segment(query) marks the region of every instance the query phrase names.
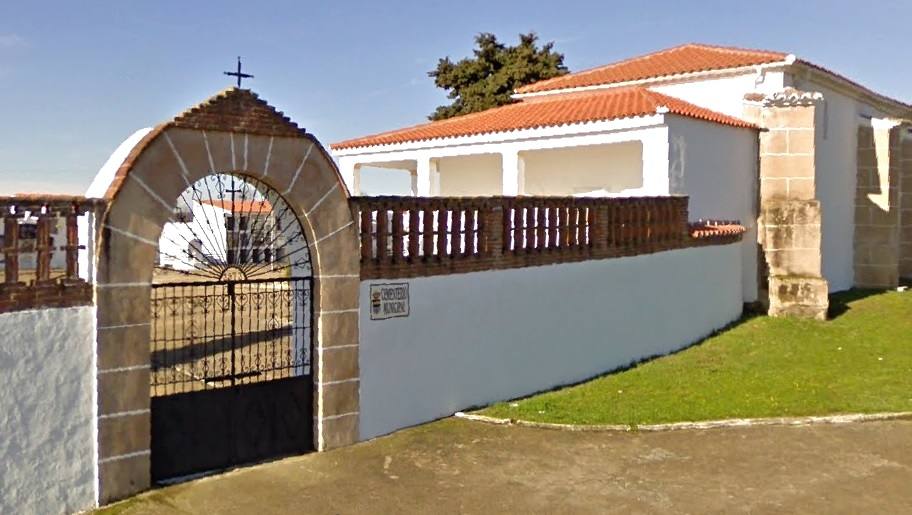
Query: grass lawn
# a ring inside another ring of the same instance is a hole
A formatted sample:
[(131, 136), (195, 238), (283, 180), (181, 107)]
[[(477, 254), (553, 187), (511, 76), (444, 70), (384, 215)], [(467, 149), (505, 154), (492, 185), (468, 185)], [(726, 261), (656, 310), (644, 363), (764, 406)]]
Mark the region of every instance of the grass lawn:
[(758, 316), (746, 317), (730, 328), (683, 351), (581, 384), (515, 401), (493, 405), (479, 412), (484, 415), (544, 422), (583, 424), (640, 424), (747, 417), (767, 417), (903, 411), (912, 411), (912, 291), (879, 293), (854, 291), (831, 296), (831, 313), (834, 318), (826, 322), (773, 318)]

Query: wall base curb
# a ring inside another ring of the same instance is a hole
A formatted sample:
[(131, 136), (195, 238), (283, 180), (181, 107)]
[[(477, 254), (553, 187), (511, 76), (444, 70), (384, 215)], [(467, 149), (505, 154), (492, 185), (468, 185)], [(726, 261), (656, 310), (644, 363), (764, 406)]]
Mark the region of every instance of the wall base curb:
[(820, 416), (757, 418), (730, 419), (693, 422), (679, 422), (675, 423), (634, 425), (626, 424), (581, 425), (524, 421), (526, 420), (500, 418), (457, 412), (453, 417), (473, 421), (497, 425), (526, 427), (544, 429), (583, 432), (657, 432), (681, 430), (696, 430), (739, 427), (774, 426), (801, 426), (831, 424), (842, 424), (893, 420), (912, 419), (912, 412), (894, 412), (865, 414), (861, 413)]

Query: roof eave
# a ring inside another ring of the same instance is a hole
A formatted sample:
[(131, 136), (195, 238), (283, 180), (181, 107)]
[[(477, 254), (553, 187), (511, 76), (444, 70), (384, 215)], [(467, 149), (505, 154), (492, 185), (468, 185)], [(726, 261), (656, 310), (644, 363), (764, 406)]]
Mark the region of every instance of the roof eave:
[(794, 57), (789, 54), (784, 60), (761, 64), (675, 74), (628, 81), (564, 88), (560, 88), (524, 93), (514, 93), (510, 96), (515, 99), (527, 98), (547, 95), (628, 87), (693, 81), (707, 78), (754, 73), (758, 70), (773, 71), (780, 68), (785, 69), (794, 62)]
[(822, 85), (844, 93), (867, 102), (891, 115), (903, 118), (912, 118), (912, 105), (900, 101), (874, 91), (841, 75), (806, 61), (798, 60), (792, 66), (792, 72), (799, 71), (806, 73), (807, 80), (823, 83)]
[(340, 157), (367, 154), (420, 150), (429, 148), (494, 143), (503, 143), (545, 137), (560, 137), (641, 129), (660, 125), (664, 122), (662, 113), (584, 122), (559, 124), (539, 127), (517, 129), (477, 134), (422, 139), (383, 144), (339, 147), (331, 144), (330, 148), (335, 157)]

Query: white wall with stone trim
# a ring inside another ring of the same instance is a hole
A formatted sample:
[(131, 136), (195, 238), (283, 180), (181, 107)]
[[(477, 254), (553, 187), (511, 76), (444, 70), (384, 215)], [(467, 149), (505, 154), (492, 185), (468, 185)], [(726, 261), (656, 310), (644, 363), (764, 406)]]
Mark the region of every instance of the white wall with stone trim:
[(758, 290), (757, 268), (758, 264), (757, 224), (758, 166), (758, 139), (756, 130), (731, 127), (683, 117), (669, 116), (668, 120), (670, 135), (670, 181), (672, 185), (672, 192), (689, 195), (689, 216), (691, 221), (702, 219), (732, 219), (738, 221), (747, 229), (742, 241), (742, 285), (745, 303), (757, 300)]
[[(366, 439), (449, 415), (455, 411), (530, 394), (564, 384), (578, 382), (647, 357), (668, 353), (686, 346), (737, 319), (742, 314), (741, 249), (739, 243), (676, 250), (646, 255), (545, 266), (408, 279), (362, 281), (360, 300), (361, 439)], [(410, 316), (376, 321), (370, 318), (370, 284), (401, 282), (409, 284)]]
[(855, 203), (857, 176), (857, 136), (860, 123), (870, 123), (870, 119), (885, 116), (883, 112), (872, 106), (816, 83), (804, 80), (795, 80), (796, 87), (801, 90), (820, 92), (824, 97), (817, 109), (816, 118), (817, 129), (815, 136), (815, 181), (816, 197), (821, 203), (821, 233), (822, 275), (828, 281), (830, 293), (850, 289), (854, 284), (854, 257)]
[(711, 110), (741, 118), (743, 113), (744, 95), (749, 92), (770, 93), (781, 90), (784, 86), (787, 79), (782, 71), (765, 70), (761, 73), (753, 72), (689, 81), (685, 80), (675, 83), (649, 86), (649, 89), (672, 96)]
[(0, 376), (4, 379), (0, 392), (0, 513), (70, 513), (94, 507), (96, 498), (94, 394), (95, 390), (94, 337), (95, 307), (72, 307), (68, 308), (33, 310), (0, 314)]

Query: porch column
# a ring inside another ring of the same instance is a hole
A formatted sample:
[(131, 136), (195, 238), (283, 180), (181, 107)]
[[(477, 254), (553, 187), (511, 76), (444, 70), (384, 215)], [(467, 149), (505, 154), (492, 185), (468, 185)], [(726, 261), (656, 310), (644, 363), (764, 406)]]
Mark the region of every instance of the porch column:
[(417, 169), (409, 169), (410, 177), (410, 191), (412, 196), (419, 196), (418, 180), (418, 176)]
[(518, 196), (525, 194), (525, 178), (524, 161), (517, 151), (511, 150), (502, 153), (502, 195), (507, 196)]
[(361, 194), (360, 186), (361, 164), (357, 163), (351, 159), (341, 158), (339, 161), (339, 167), (340, 173), (345, 183), (354, 197)]
[(436, 160), (428, 157), (424, 157), (417, 159), (417, 169), (413, 179), (413, 191), (418, 196), (423, 197), (436, 196), (440, 194), (439, 174)]
[(662, 196), (670, 194), (669, 152), (668, 129), (664, 127), (652, 130), (642, 138), (642, 175), (643, 179), (642, 190), (642, 195), (653, 196)]

